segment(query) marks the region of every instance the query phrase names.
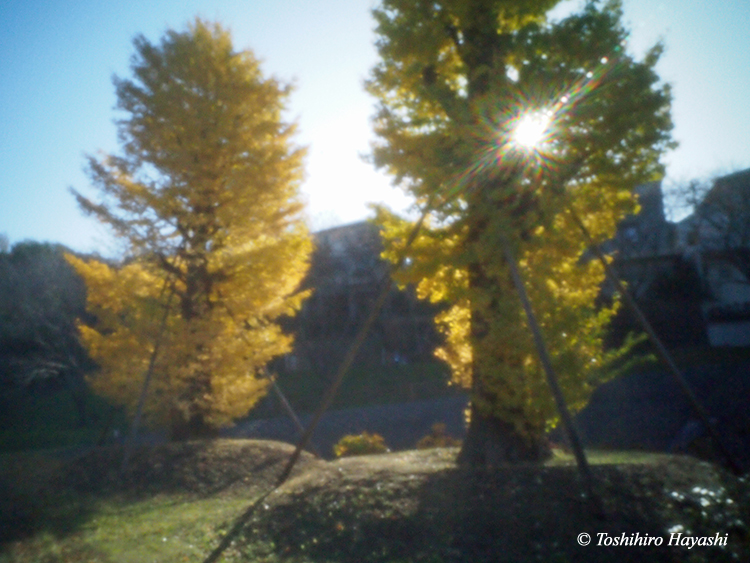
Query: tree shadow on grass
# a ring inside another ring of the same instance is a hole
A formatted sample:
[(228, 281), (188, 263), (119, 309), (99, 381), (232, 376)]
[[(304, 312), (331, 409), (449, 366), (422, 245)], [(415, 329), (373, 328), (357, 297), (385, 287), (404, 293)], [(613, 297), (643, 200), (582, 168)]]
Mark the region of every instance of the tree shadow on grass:
[[(61, 538), (76, 532), (94, 515), (103, 501), (112, 501), (124, 506), (159, 496), (165, 501), (159, 504), (168, 509), (170, 501), (175, 505), (230, 493), (234, 489), (244, 496), (251, 497), (258, 491), (267, 489), (276, 479), (293, 448), (284, 444), (251, 440), (217, 440), (171, 443), (138, 448), (133, 452), (125, 473), (121, 471), (122, 447), (95, 448), (62, 463), (45, 478), (32, 483), (24, 482), (22, 469), (17, 471), (11, 480), (0, 481), (0, 543), (18, 540), (43, 531)], [(301, 459), (300, 471), (310, 464), (319, 463), (306, 453)]]
[(0, 481), (0, 551), (5, 543), (19, 541), (41, 532), (47, 532), (56, 537), (61, 537), (71, 534), (89, 519), (93, 508), (89, 498), (63, 491), (56, 492), (35, 490), (31, 488), (20, 488), (5, 481)]
[[(623, 468), (612, 465), (593, 468), (608, 516), (603, 521), (594, 516), (582, 495), (575, 467), (516, 466), (479, 471), (452, 468), (421, 476), (391, 475), (347, 481), (343, 478), (336, 489), (329, 486), (286, 492), (259, 514), (245, 530), (245, 549), (262, 556), (263, 551), (292, 560), (351, 562), (483, 562), (582, 561), (607, 563), (637, 561), (682, 561), (689, 555), (696, 561), (736, 561), (731, 551), (704, 547), (689, 554), (685, 549), (667, 545), (670, 527), (697, 535), (732, 534), (733, 547), (743, 561), (750, 551), (726, 512), (731, 505), (718, 501), (712, 506), (702, 505), (711, 495), (690, 493), (700, 484), (701, 490), (726, 490), (724, 484), (645, 465)], [(662, 538), (662, 544), (615, 546), (597, 545), (615, 538), (645, 541), (649, 538)], [(592, 544), (583, 546), (578, 543), (579, 534), (588, 533)], [(682, 496), (682, 506), (669, 494), (672, 487)]]
[[(113, 494), (122, 495), (135, 500), (157, 494), (184, 495), (190, 498), (206, 498), (226, 492), (239, 484), (244, 494), (250, 489), (264, 490), (274, 482), (293, 450), (293, 445), (257, 440), (230, 440), (226, 439), (168, 443), (153, 447), (136, 449), (131, 456), (126, 471), (121, 473), (121, 451), (100, 449), (93, 451), (70, 466), (63, 478), (65, 486), (77, 491), (91, 492), (104, 496)], [(310, 454), (303, 454), (298, 472), (316, 461)]]

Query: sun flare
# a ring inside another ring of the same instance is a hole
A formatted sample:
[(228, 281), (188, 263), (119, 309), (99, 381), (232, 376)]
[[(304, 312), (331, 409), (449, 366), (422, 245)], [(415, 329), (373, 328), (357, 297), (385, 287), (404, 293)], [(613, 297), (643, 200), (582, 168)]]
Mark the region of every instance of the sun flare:
[(526, 113), (517, 118), (512, 137), (515, 144), (527, 149), (536, 149), (541, 143), (545, 137), (552, 118), (552, 112), (548, 110), (538, 110)]

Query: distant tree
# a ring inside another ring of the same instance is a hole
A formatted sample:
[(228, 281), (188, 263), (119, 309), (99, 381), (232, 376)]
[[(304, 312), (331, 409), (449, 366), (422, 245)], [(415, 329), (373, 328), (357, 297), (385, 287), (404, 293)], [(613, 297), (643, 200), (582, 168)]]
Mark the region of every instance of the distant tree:
[[(701, 279), (696, 268), (695, 263), (678, 256), (664, 256), (657, 265), (650, 261), (646, 263), (646, 270), (629, 271), (626, 279), (629, 290), (664, 345), (670, 347), (704, 346), (706, 342), (705, 318), (701, 306), (706, 296)], [(606, 342), (608, 346), (621, 346), (630, 334), (643, 334), (643, 328), (630, 308), (621, 308), (611, 322)], [(638, 349), (645, 352), (653, 350), (650, 342), (644, 339)], [(641, 291), (636, 290), (641, 286)]]
[(0, 378), (5, 389), (36, 388), (49, 384), (65, 387), (69, 390), (78, 410), (79, 423), (84, 424), (86, 416), (84, 373), (92, 367), (91, 361), (77, 339), (76, 319), (85, 315), (85, 287), (83, 281), (66, 261), (64, 255), (67, 250), (63, 246), (34, 242), (23, 242), (14, 245), (10, 252), (0, 252)]
[(132, 79), (114, 78), (119, 109), (126, 115), (117, 122), (123, 155), (89, 159), (89, 174), (102, 199), (97, 203), (73, 191), (82, 209), (113, 229), (126, 248), (125, 261), (117, 268), (98, 261), (69, 258), (88, 286), (88, 311), (96, 317), (96, 324), (81, 326), (81, 339), (101, 369), (90, 379), (94, 390), (133, 411), (151, 358), (155, 358), (153, 383), (144, 412), (153, 421), (170, 426), (173, 438), (205, 435), (243, 415), (266, 393), (266, 382), (259, 374), (269, 360), (290, 350), (291, 337), (283, 334), (276, 320), (297, 311), (304, 296), (295, 290), (306, 271), (311, 244), (301, 216), (299, 193), (304, 151), (291, 143), (296, 126), (284, 122), (281, 116), (290, 88), (262, 75), (259, 64), (250, 51), (235, 51), (228, 31), (197, 18), (184, 32), (168, 31), (157, 46), (140, 35), (134, 42), (136, 52), (131, 63)]
[(744, 170), (716, 177), (710, 181), (693, 181), (673, 189), (674, 195), (684, 207), (692, 208), (693, 214), (686, 221), (687, 233), (685, 242), (690, 246), (700, 247), (705, 251), (721, 252), (724, 258), (743, 275), (747, 283), (750, 283), (750, 170)]
[[(471, 424), (459, 459), (470, 464), (542, 459), (550, 454), (543, 433), (556, 419), (556, 411), (503, 256), (503, 248), (512, 248), (549, 346), (567, 400), (573, 409), (582, 408), (598, 382), (607, 376), (601, 338), (614, 309), (597, 310), (594, 302), (604, 275), (598, 262), (579, 260), (587, 245), (572, 212), (580, 217), (597, 244), (611, 237), (619, 220), (634, 209), (633, 187), (663, 175), (659, 157), (670, 144), (670, 92), (653, 71), (662, 49), (656, 45), (640, 63), (625, 52), (627, 32), (622, 26), (619, 2), (588, 2), (581, 12), (551, 23), (546, 15), (558, 0), (384, 0), (374, 12), (380, 61), (374, 69), (367, 88), (380, 101), (374, 123), (379, 140), (373, 150), (374, 165), (387, 171), (419, 204), (433, 208), (427, 225), (409, 253), (408, 267), (399, 274), (399, 282), (417, 282), (421, 297), (453, 305), (436, 319), (447, 339), (438, 355), (452, 366), (454, 382), (471, 389)], [(381, 208), (379, 218), (384, 226), (388, 257), (395, 260), (412, 225)]]

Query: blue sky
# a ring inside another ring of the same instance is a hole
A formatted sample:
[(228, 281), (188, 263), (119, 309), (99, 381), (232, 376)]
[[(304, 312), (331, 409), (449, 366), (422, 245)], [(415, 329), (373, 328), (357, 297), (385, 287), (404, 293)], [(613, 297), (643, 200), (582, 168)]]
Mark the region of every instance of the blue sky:
[[(26, 239), (60, 242), (78, 251), (110, 253), (113, 248), (105, 231), (79, 212), (68, 187), (93, 195), (82, 169), (85, 153), (117, 152), (112, 74), (127, 76), (133, 36), (140, 33), (156, 42), (167, 28), (181, 28), (196, 15), (219, 21), (230, 28), (237, 48), (251, 48), (264, 62), (264, 72), (296, 83), (288, 117), (299, 120), (299, 143), (310, 147), (304, 192), (314, 228), (359, 220), (368, 214), (366, 202), (385, 202), (399, 209), (407, 204), (406, 198), (359, 156), (368, 151), (373, 103), (361, 85), (376, 60), (370, 12), (376, 0), (132, 0), (126, 3), (97, 0), (6, 0), (0, 6), (0, 230), (14, 243)], [(667, 185), (750, 166), (750, 1), (731, 0), (715, 3), (696, 0), (624, 0), (625, 22), (632, 31), (630, 50), (640, 56), (652, 44), (662, 38), (668, 48), (657, 70), (673, 87), (675, 132), (680, 147), (665, 157), (668, 168)]]

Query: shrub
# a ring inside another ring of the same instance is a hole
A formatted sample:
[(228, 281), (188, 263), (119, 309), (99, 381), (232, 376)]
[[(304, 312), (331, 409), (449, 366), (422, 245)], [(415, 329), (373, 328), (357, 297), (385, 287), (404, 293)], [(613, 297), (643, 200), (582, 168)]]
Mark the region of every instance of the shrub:
[(446, 433), (446, 425), (442, 423), (434, 423), (430, 434), (425, 436), (418, 441), (417, 445), (417, 449), (426, 449), (442, 447), (447, 447), (460, 446), (462, 441), (452, 437)]
[(343, 457), (384, 453), (390, 451), (386, 445), (383, 437), (377, 434), (371, 434), (366, 431), (359, 435), (349, 435), (342, 437), (340, 441), (334, 445), (334, 452), (337, 458)]

